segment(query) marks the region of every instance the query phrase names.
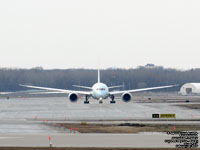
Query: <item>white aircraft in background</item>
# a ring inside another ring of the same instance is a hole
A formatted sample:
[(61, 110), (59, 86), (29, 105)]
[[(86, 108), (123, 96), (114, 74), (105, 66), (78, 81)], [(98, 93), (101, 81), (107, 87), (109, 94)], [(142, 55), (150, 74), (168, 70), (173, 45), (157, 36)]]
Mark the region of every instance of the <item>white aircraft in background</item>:
[[(71, 102), (76, 102), (78, 99), (80, 94), (81, 95), (85, 95), (85, 99), (84, 103), (87, 104), (89, 104), (89, 100), (87, 100), (91, 97), (99, 101), (99, 103), (103, 103), (103, 99), (107, 99), (109, 96), (111, 99), (110, 104), (115, 103), (115, 99), (114, 101), (115, 95), (121, 94), (122, 99), (124, 102), (128, 102), (130, 101), (132, 97), (132, 93), (141, 91), (145, 91), (157, 89), (170, 88), (170, 87), (179, 86), (177, 85), (173, 85), (154, 87), (146, 88), (129, 90), (115, 91), (108, 91), (111, 89), (119, 87), (121, 87), (124, 85), (117, 86), (113, 86), (109, 87), (105, 84), (100, 82), (100, 70), (98, 70), (98, 82), (96, 83), (91, 87), (90, 87), (75, 85), (72, 86), (82, 88), (89, 90), (90, 91), (79, 91), (60, 89), (44, 87), (32, 86), (28, 85), (24, 85), (20, 84), (20, 86), (37, 89), (41, 89), (46, 90), (53, 91), (55, 92), (45, 92), (46, 94), (49, 93), (65, 93), (69, 94), (68, 97)], [(41, 92), (40, 94), (42, 94)]]

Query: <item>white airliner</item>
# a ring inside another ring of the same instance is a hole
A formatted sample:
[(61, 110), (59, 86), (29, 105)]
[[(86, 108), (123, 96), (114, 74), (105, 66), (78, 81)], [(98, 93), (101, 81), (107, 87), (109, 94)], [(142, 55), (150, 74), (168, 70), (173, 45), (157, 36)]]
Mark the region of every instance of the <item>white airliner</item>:
[(141, 91), (145, 91), (157, 89), (170, 88), (170, 87), (179, 86), (177, 85), (173, 85), (154, 87), (146, 88), (129, 90), (115, 91), (108, 91), (111, 89), (119, 87), (122, 87), (122, 85), (109, 87), (105, 84), (100, 82), (100, 70), (98, 70), (98, 82), (96, 83), (91, 87), (90, 87), (75, 85), (72, 86), (82, 88), (89, 90), (90, 91), (77, 91), (61, 89), (52, 88), (44, 87), (32, 86), (28, 85), (24, 85), (20, 84), (20, 86), (29, 87), (27, 88), (41, 89), (46, 90), (53, 91), (55, 92), (44, 92), (47, 93), (67, 93), (68, 95), (68, 97), (71, 102), (76, 102), (78, 99), (80, 94), (81, 95), (85, 95), (85, 99), (84, 103), (87, 104), (89, 104), (89, 100), (87, 100), (91, 97), (99, 101), (99, 103), (103, 103), (103, 99), (107, 99), (109, 96), (111, 99), (110, 104), (115, 103), (115, 99), (114, 101), (115, 95), (121, 94), (122, 99), (124, 102), (128, 102), (130, 101), (132, 97), (132, 93)]

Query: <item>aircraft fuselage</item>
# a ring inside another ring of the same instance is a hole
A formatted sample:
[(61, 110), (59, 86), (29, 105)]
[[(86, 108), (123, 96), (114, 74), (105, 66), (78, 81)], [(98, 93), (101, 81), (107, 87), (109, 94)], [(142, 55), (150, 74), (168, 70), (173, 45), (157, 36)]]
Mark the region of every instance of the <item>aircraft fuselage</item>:
[(92, 90), (92, 97), (95, 99), (99, 99), (97, 100), (102, 99), (107, 99), (109, 96), (109, 90), (106, 84), (102, 83), (97, 83), (93, 85)]

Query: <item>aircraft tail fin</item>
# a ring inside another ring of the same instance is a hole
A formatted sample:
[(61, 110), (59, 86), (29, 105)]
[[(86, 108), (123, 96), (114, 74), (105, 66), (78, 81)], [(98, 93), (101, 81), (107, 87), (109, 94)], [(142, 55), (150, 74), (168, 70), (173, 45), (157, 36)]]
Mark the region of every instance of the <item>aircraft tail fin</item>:
[(100, 83), (100, 69), (98, 69), (98, 83)]

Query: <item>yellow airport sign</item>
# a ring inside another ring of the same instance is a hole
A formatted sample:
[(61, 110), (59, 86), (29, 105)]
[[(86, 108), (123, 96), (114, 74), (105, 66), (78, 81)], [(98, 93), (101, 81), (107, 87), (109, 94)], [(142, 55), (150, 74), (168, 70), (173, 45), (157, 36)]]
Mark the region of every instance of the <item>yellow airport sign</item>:
[(174, 114), (160, 114), (160, 118), (176, 118), (176, 115)]

